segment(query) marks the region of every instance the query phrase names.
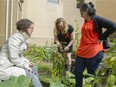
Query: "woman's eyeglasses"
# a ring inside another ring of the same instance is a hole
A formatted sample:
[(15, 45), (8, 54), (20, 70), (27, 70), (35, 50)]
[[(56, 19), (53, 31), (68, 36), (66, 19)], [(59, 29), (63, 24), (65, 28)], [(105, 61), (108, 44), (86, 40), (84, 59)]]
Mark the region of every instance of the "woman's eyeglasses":
[(33, 27), (29, 27), (27, 28), (34, 29)]

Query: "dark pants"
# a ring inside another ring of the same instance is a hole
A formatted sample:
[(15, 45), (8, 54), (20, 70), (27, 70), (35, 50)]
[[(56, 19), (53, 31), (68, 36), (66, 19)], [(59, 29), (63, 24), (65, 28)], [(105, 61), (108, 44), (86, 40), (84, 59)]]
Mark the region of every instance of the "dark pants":
[(76, 57), (75, 70), (76, 86), (77, 87), (82, 87), (83, 81), (83, 72), (86, 66), (87, 70), (87, 71), (90, 75), (91, 74), (95, 75), (95, 72), (99, 65), (99, 64), (101, 61), (103, 57), (103, 52), (101, 51), (99, 52), (97, 52), (99, 53), (95, 56), (91, 58), (83, 58), (78, 56)]

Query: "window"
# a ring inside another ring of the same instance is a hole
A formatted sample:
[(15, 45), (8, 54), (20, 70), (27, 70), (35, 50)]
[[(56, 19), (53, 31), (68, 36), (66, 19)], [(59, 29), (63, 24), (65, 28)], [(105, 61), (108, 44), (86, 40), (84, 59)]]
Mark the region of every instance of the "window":
[(59, 0), (48, 0), (48, 2), (59, 4)]

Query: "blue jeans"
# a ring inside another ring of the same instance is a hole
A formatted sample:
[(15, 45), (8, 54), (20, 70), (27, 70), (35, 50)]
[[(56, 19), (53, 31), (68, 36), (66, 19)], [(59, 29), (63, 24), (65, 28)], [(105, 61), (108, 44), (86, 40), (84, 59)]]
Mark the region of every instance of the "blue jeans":
[(103, 57), (103, 51), (99, 51), (101, 52), (97, 52), (99, 53), (95, 56), (91, 58), (83, 58), (78, 56), (76, 57), (75, 70), (75, 75), (76, 83), (76, 87), (82, 87), (83, 81), (83, 72), (86, 66), (87, 70), (87, 71), (90, 75), (91, 74), (95, 75), (95, 72), (99, 65)]
[(32, 84), (33, 82), (34, 87), (42, 87), (42, 86), (38, 78), (38, 72), (37, 67), (33, 66), (35, 67), (31, 67), (33, 71), (34, 72), (31, 72), (27, 70), (26, 71), (26, 76), (32, 79)]

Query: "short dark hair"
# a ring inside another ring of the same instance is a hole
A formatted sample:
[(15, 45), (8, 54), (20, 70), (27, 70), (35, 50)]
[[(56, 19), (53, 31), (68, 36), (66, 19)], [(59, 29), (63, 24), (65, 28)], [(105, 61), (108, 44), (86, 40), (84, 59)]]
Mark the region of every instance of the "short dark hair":
[(35, 23), (28, 19), (21, 19), (16, 23), (16, 27), (18, 31), (25, 31), (26, 32), (28, 27), (32, 24), (33, 24)]
[(88, 14), (89, 16), (93, 16), (96, 12), (96, 10), (94, 8), (94, 4), (91, 2), (87, 3), (82, 4), (81, 8), (80, 6), (80, 11), (84, 11), (84, 12), (88, 10)]

